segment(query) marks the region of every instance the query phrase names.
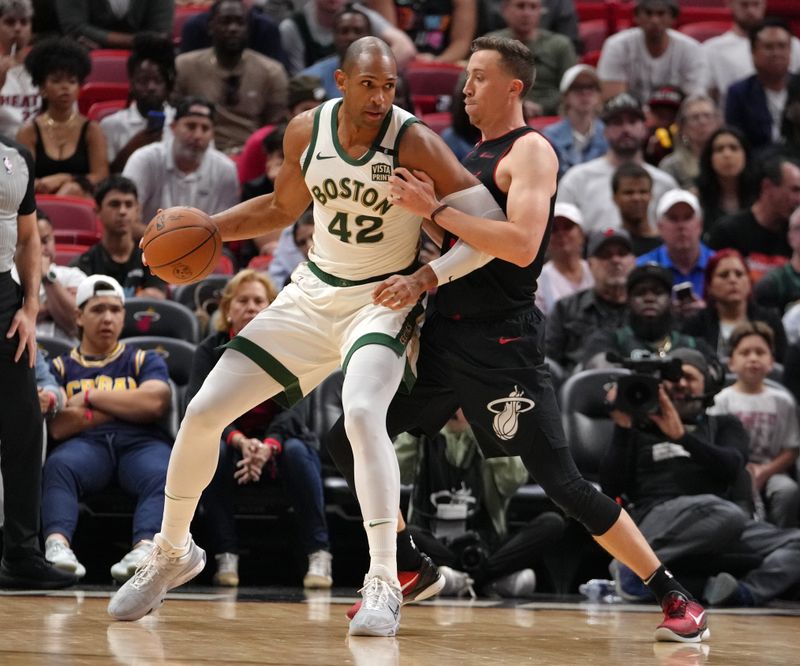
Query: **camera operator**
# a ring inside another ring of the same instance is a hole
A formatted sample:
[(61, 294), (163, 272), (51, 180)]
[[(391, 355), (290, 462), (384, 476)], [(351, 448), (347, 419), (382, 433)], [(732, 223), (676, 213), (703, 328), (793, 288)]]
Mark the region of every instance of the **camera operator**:
[(670, 271), (654, 263), (648, 263), (635, 267), (627, 277), (628, 311), (627, 324), (617, 329), (602, 329), (596, 332), (587, 340), (582, 361), (583, 368), (607, 367), (606, 353), (611, 352), (623, 357), (632, 357), (654, 354), (661, 357), (678, 347), (695, 348), (709, 358), (715, 354), (705, 342), (679, 332), (674, 327), (671, 297), (673, 279)]
[[(624, 497), (631, 515), (660, 560), (667, 566), (679, 558), (695, 555), (701, 557), (728, 552), (748, 552), (763, 556), (762, 563), (740, 581), (724, 571), (708, 579), (702, 595), (713, 606), (750, 606), (763, 604), (800, 582), (800, 569), (796, 566), (800, 553), (800, 530), (778, 528), (770, 524), (753, 520), (733, 501), (738, 495), (747, 496), (745, 468), (749, 437), (740, 422), (730, 415), (708, 416), (706, 409), (721, 386), (724, 375), (718, 364), (709, 362), (696, 349), (676, 348), (668, 356), (682, 361), (680, 381), (662, 381), (658, 391), (658, 412), (645, 414), (620, 411), (614, 386), (607, 396), (612, 406), (610, 414), (615, 423), (612, 441), (601, 464), (600, 478), (603, 491), (612, 497)], [(616, 579), (618, 592), (626, 599), (641, 598), (646, 590), (635, 575), (618, 562), (613, 562), (611, 568)]]

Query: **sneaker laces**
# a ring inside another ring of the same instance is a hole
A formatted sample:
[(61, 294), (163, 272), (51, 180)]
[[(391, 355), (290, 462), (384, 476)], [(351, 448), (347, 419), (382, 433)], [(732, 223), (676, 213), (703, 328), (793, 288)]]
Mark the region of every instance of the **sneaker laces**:
[(377, 576), (371, 576), (365, 583), (358, 593), (363, 595), (363, 600), (362, 607), (371, 610), (382, 610), (388, 604), (389, 594), (389, 584), (381, 578)]
[(667, 616), (671, 618), (680, 618), (685, 617), (688, 600), (682, 594), (676, 593), (671, 595), (664, 611)]
[(161, 554), (161, 549), (156, 547), (141, 561), (137, 567), (134, 575), (131, 580), (131, 586), (138, 590), (152, 581), (152, 580), (159, 571), (159, 565), (158, 561), (160, 557), (169, 560), (167, 556)]

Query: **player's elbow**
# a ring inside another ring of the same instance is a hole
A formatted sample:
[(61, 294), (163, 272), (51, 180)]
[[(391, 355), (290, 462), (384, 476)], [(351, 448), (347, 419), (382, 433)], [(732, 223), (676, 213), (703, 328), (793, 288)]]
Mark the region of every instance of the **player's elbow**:
[(512, 258), (508, 258), (510, 262), (520, 267), (527, 267), (533, 262), (537, 255), (538, 249), (534, 249), (523, 246), (519, 246), (514, 252)]

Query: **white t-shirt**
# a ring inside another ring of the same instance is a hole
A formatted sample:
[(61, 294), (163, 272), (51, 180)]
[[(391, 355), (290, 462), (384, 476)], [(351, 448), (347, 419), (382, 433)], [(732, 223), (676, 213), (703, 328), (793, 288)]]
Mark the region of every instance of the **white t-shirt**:
[[(729, 31), (723, 34), (705, 41), (701, 47), (707, 59), (710, 75), (710, 87), (716, 89), (719, 93), (719, 108), (724, 110), (728, 87), (737, 81), (755, 74), (749, 38)], [(800, 71), (800, 41), (797, 37), (793, 37), (791, 43), (791, 52), (790, 71), (794, 73)]]
[(776, 457), (783, 449), (800, 449), (800, 428), (795, 400), (788, 391), (767, 385), (760, 394), (744, 394), (731, 385), (721, 391), (715, 398), (714, 406), (708, 412), (716, 414), (733, 414), (741, 421), (750, 438), (750, 446), (749, 461), (760, 464), (768, 462)]
[(549, 314), (557, 301), (565, 297), (593, 286), (594, 281), (587, 261), (581, 259), (581, 276), (579, 282), (572, 282), (556, 268), (552, 261), (548, 261), (543, 267), (540, 276), (537, 281), (537, 288), (535, 296), (536, 305), (545, 315)]
[(668, 30), (669, 46), (661, 56), (653, 58), (647, 50), (643, 31), (639, 27), (627, 29), (611, 36), (604, 42), (598, 64), (598, 73), (601, 81), (623, 81), (627, 83), (629, 92), (644, 104), (655, 89), (667, 85), (678, 86), (685, 94), (706, 93), (708, 86), (708, 70), (705, 56), (696, 40), (674, 30)]
[(143, 220), (149, 223), (158, 209), (181, 205), (196, 207), (211, 215), (231, 207), (239, 202), (239, 184), (235, 165), (225, 154), (213, 148), (208, 148), (197, 171), (187, 174), (180, 171), (175, 164), (172, 149), (172, 141), (163, 141), (139, 148), (129, 157), (122, 174), (134, 181), (137, 185)]
[[(106, 138), (107, 146), (107, 155), (109, 163), (113, 161), (122, 149), (134, 135), (146, 128), (147, 124), (147, 119), (141, 115), (135, 102), (132, 102), (129, 107), (120, 110), (103, 118), (99, 124)], [(170, 126), (174, 119), (175, 109), (168, 105), (164, 106), (165, 120), (162, 135), (162, 140), (171, 140), (172, 132)]]
[(0, 134), (14, 140), (18, 131), (24, 122), (33, 117), (38, 113), (41, 106), (41, 98), (38, 87), (33, 84), (31, 77), (23, 65), (15, 65), (8, 70), (5, 82), (0, 91)]
[[(595, 229), (620, 228), (622, 223), (618, 208), (613, 200), (611, 182), (615, 167), (603, 156), (582, 164), (575, 165), (567, 171), (560, 181), (558, 188), (557, 202), (571, 203), (580, 209), (584, 219), (584, 227), (587, 233)], [(678, 188), (678, 184), (672, 176), (648, 163), (641, 164), (648, 172), (653, 180), (652, 196), (649, 211), (649, 220), (654, 225), (656, 220), (655, 212), (658, 200), (668, 190)]]

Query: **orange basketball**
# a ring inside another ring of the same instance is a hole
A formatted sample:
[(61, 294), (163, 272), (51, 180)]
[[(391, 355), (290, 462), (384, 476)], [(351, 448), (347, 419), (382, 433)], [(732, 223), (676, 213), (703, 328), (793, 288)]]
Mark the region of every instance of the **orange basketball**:
[(218, 228), (206, 213), (194, 207), (171, 207), (161, 211), (150, 221), (143, 237), (142, 248), (146, 260), (151, 272), (170, 284), (186, 284), (202, 279), (214, 271), (221, 256), (223, 243)]

